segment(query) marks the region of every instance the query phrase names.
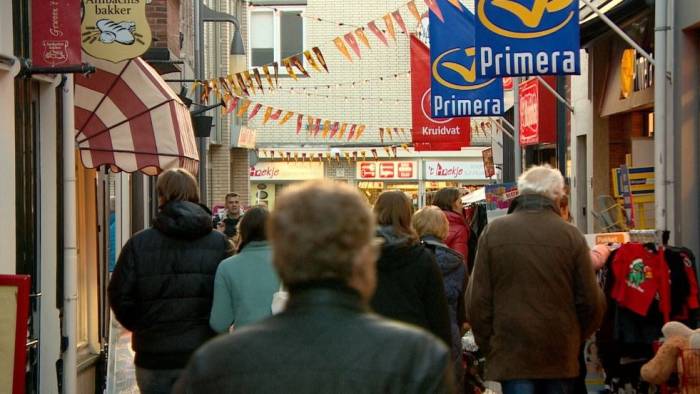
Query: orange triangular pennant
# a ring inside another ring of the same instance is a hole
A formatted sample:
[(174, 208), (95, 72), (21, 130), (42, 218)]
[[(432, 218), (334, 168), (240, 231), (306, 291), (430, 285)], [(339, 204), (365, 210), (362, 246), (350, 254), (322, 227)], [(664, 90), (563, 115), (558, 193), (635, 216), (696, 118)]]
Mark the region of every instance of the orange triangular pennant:
[(358, 42), (357, 41), (352, 33), (348, 33), (344, 35), (345, 40), (351, 48), (356, 55), (361, 59), (361, 55)]
[(405, 23), (398, 9), (392, 13), (392, 15), (402, 30), (403, 34), (407, 36), (409, 35), (409, 32)]
[(263, 125), (265, 125), (269, 120), (271, 116), (273, 108), (268, 106), (265, 111), (263, 118)]
[(279, 124), (280, 126), (283, 125), (289, 121), (294, 114), (294, 112), (289, 111), (280, 119)]
[(283, 64), (285, 67), (289, 76), (291, 76), (295, 81), (299, 79), (298, 78), (295, 73), (292, 67), (291, 62), (289, 58), (287, 58), (283, 60)]
[(310, 51), (306, 50), (305, 52), (304, 50), (304, 55), (307, 61), (316, 71), (321, 72), (321, 70), (317, 63), (313, 57)]
[(417, 23), (420, 24), (422, 19), (415, 3), (415, 0), (413, 0), (406, 4), (409, 10), (416, 20)]
[(371, 46), (369, 41), (365, 33), (363, 28), (359, 28), (355, 30), (355, 33), (358, 38), (367, 48), (371, 49)]
[(340, 37), (336, 37), (333, 41), (337, 48), (340, 52), (348, 61), (353, 62), (353, 61), (348, 50), (343, 41)]
[(386, 25), (388, 34), (389, 34), (394, 41), (396, 41), (396, 33), (394, 27), (392, 18), (390, 14), (386, 14), (383, 18), (384, 21)]

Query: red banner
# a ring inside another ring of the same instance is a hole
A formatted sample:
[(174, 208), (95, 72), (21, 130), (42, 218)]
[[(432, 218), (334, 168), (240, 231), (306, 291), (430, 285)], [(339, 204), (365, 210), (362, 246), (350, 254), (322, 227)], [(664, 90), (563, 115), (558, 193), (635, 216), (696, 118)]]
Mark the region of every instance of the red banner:
[(81, 39), (80, 0), (48, 0), (33, 2), (32, 15), (32, 65), (40, 67), (54, 67), (81, 64)]
[(431, 110), (430, 105), (430, 84), (431, 80), (430, 65), (430, 56), (428, 47), (412, 34), (411, 39), (411, 81), (412, 103), (412, 139), (415, 151), (438, 150), (459, 150), (463, 147), (470, 147), (470, 119), (466, 117), (445, 119), (434, 119), (430, 117)]
[[(556, 99), (552, 93), (542, 86), (538, 79), (534, 78), (520, 83), (519, 88), (520, 130), (520, 144), (524, 146), (556, 142)], [(548, 84), (554, 88), (556, 85), (556, 81), (555, 77), (543, 77)]]

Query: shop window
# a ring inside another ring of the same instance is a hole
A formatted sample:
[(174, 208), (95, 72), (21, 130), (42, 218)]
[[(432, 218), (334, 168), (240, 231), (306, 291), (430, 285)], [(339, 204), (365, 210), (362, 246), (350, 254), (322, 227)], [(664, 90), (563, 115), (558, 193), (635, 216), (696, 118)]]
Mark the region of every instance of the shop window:
[[(300, 14), (305, 10), (303, 8), (281, 7), (275, 11), (267, 8), (250, 11), (250, 46), (251, 50), (250, 67), (257, 67), (277, 61), (280, 65), (279, 73), (285, 73), (285, 69), (281, 64), (282, 60), (289, 57), (303, 52), (305, 48), (305, 23)], [(303, 56), (299, 56), (299, 60), (303, 61)]]

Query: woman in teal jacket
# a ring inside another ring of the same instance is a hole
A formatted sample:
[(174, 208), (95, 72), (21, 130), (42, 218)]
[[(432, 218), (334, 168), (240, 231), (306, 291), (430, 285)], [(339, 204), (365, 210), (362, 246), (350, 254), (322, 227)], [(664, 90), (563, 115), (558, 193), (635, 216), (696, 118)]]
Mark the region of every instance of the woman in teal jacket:
[(239, 328), (243, 326), (260, 320), (271, 315), (271, 305), (273, 294), (279, 289), (280, 283), (272, 262), (271, 251), (266, 238), (266, 225), (269, 214), (268, 209), (257, 207), (246, 212), (239, 224), (240, 244), (238, 250), (238, 254), (222, 261), (217, 270), (215, 278), (214, 297), (210, 320), (210, 325), (212, 329), (220, 333), (229, 331), (231, 327)]

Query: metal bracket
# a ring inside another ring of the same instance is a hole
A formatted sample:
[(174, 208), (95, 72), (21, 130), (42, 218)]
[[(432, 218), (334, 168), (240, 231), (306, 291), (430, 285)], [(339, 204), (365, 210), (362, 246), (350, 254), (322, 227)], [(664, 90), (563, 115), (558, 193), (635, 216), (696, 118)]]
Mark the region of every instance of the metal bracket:
[(82, 74), (87, 75), (95, 72), (96, 70), (95, 66), (85, 63), (78, 65), (72, 65), (60, 67), (32, 67), (30, 59), (20, 59), (21, 68), (19, 74), (24, 79), (36, 74)]

